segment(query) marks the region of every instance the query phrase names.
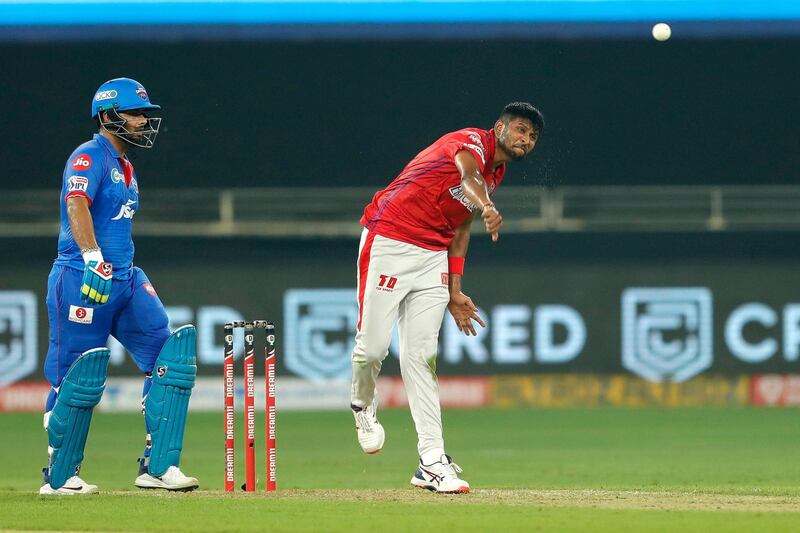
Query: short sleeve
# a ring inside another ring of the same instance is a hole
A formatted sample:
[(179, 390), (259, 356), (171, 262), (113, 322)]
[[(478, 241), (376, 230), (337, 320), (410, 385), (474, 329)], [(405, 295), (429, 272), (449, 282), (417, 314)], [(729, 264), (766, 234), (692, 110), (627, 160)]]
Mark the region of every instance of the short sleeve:
[(64, 200), (76, 196), (83, 196), (89, 201), (90, 206), (100, 185), (102, 177), (102, 168), (101, 153), (97, 152), (79, 150), (72, 155), (65, 168), (63, 179), (63, 196)]
[(451, 134), (445, 145), (447, 153), (453, 161), (456, 154), (460, 151), (465, 150), (471, 153), (478, 163), (482, 174), (485, 170), (486, 166), (486, 155), (487, 151), (481, 137), (477, 132), (460, 130)]

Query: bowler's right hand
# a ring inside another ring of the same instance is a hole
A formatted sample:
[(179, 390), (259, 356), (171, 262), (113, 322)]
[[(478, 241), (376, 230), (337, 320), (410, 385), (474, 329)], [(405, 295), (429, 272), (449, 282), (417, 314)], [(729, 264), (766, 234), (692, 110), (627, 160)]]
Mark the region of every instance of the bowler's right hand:
[(91, 305), (98, 305), (105, 304), (108, 300), (111, 292), (113, 267), (111, 263), (95, 260), (88, 260), (85, 265), (82, 287), (81, 288), (81, 300), (85, 303)]
[(503, 226), (503, 222), (502, 217), (493, 203), (486, 203), (483, 208), (481, 215), (485, 223), (487, 232), (491, 233), (493, 241), (497, 241), (499, 237), (498, 232)]

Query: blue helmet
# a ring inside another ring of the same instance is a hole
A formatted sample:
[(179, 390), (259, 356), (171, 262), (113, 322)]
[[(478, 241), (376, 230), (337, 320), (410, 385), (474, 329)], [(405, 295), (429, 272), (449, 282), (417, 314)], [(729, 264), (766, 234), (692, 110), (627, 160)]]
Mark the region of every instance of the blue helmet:
[(138, 82), (129, 78), (116, 78), (103, 83), (98, 89), (93, 97), (91, 114), (94, 119), (102, 111), (106, 111), (112, 109), (119, 111), (138, 109), (160, 109), (160, 106), (150, 102), (147, 92), (143, 86)]
[[(161, 109), (159, 105), (153, 104), (150, 100), (146, 90), (139, 82), (129, 78), (116, 78), (103, 83), (96, 92), (92, 100), (92, 117), (99, 120), (101, 128), (135, 146), (149, 148), (153, 146), (162, 119), (148, 116), (146, 126), (139, 126), (134, 129), (129, 129), (126, 119), (120, 116), (119, 112), (138, 110), (145, 112), (148, 110)], [(107, 120), (100, 117), (101, 112), (106, 112), (108, 116)]]

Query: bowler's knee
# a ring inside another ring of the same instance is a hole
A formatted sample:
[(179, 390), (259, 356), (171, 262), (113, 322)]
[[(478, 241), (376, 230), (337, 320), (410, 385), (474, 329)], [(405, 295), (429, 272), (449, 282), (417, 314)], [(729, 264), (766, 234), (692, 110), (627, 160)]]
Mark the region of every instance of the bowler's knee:
[(356, 339), (356, 343), (352, 357), (353, 362), (357, 364), (365, 364), (381, 362), (385, 359), (388, 354), (388, 341), (382, 342), (378, 339), (370, 339), (360, 335)]

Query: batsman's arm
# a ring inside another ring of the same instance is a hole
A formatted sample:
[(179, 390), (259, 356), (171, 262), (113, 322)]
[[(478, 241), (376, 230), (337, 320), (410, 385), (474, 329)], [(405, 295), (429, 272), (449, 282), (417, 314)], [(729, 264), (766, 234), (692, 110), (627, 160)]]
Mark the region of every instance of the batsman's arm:
[(80, 250), (85, 263), (84, 275), (80, 294), (82, 301), (88, 304), (105, 304), (109, 299), (112, 283), (112, 264), (104, 262), (101, 251), (96, 240), (93, 221), (89, 208), (88, 200), (81, 196), (74, 196), (66, 199), (66, 211), (73, 237)]
[(487, 187), (478, 163), (474, 156), (465, 149), (457, 153), (455, 157), (455, 163), (461, 175), (462, 190), (467, 198), (481, 209), (481, 215), (486, 225), (487, 232), (491, 233), (493, 242), (498, 240), (498, 231), (503, 227), (502, 216), (491, 201)]
[(87, 198), (80, 196), (73, 196), (66, 199), (66, 209), (69, 222), (73, 237), (76, 243), (81, 250), (88, 249), (99, 249), (95, 235), (93, 221), (89, 208), (89, 204)]

